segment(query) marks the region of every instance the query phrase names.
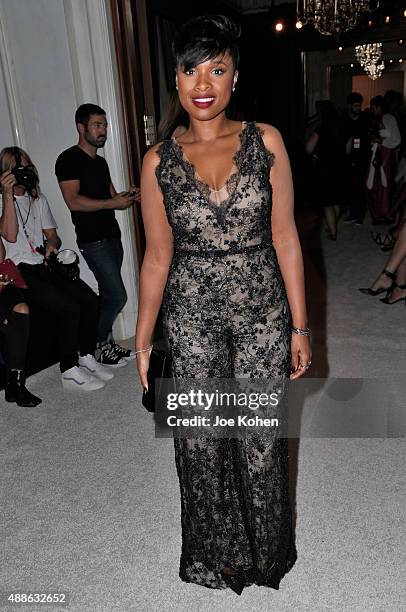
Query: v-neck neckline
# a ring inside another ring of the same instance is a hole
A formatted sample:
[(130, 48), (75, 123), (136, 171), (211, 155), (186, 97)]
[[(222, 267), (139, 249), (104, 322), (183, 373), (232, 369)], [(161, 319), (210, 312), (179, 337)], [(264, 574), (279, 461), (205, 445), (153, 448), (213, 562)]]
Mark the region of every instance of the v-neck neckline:
[[(189, 160), (181, 144), (177, 141), (175, 137), (170, 138), (173, 144), (174, 144), (180, 158), (186, 168), (189, 172), (200, 191), (202, 191), (207, 200), (212, 203), (210, 199), (210, 194), (218, 194), (225, 189), (229, 192), (228, 187), (233, 184), (236, 188), (237, 181), (235, 180), (238, 176), (240, 172), (239, 163), (239, 159), (244, 147), (244, 140), (249, 122), (243, 121), (239, 134), (238, 133), (239, 143), (237, 149), (232, 158), (232, 165), (226, 180), (219, 189), (214, 189), (199, 175), (193, 162)], [(229, 198), (232, 194), (228, 193)]]

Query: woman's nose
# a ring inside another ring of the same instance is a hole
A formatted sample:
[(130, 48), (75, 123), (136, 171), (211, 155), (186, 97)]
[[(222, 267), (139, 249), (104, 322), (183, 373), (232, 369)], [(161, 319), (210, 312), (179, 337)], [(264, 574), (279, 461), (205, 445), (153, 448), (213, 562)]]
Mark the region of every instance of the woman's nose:
[(208, 79), (205, 75), (202, 75), (198, 77), (195, 87), (200, 91), (204, 92), (208, 90), (211, 86), (211, 85)]

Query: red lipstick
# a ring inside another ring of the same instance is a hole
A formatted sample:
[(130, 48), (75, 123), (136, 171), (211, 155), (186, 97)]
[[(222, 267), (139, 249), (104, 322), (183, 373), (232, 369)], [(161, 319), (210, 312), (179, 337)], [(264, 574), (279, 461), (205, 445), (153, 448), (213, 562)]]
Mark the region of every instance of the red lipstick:
[(192, 101), (195, 106), (201, 109), (206, 109), (210, 107), (213, 103), (215, 99), (214, 97), (204, 96), (200, 96), (202, 97), (198, 97), (192, 98)]

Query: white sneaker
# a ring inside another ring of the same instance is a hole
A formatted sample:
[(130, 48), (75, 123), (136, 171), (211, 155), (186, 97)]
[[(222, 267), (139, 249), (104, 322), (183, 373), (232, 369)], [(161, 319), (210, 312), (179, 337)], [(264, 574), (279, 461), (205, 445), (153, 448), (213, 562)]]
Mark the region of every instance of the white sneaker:
[(62, 373), (62, 384), (64, 389), (71, 391), (93, 391), (104, 387), (105, 383), (98, 378), (92, 375), (85, 370), (77, 366), (75, 366)]
[(90, 374), (98, 378), (103, 381), (108, 381), (112, 379), (114, 375), (108, 368), (97, 362), (94, 356), (90, 354), (85, 355), (87, 356), (79, 356), (79, 363), (80, 369), (84, 369)]

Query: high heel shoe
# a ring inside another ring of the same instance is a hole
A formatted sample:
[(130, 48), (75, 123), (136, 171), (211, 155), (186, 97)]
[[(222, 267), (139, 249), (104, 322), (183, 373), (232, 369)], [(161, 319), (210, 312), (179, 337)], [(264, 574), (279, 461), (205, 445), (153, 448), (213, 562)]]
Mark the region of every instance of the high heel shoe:
[(396, 242), (396, 238), (389, 232), (383, 238), (380, 246), (382, 251), (385, 252), (392, 250)]
[(378, 289), (374, 290), (370, 288), (359, 288), (360, 291), (365, 294), (375, 296), (380, 294), (384, 292), (387, 292), (392, 290), (395, 284), (396, 276), (395, 274), (385, 269), (384, 269), (381, 274), (383, 274), (387, 276), (392, 280), (392, 284), (389, 288), (379, 287)]
[(370, 233), (373, 240), (378, 246), (382, 246), (382, 234), (381, 232), (371, 231)]
[(404, 301), (406, 307), (406, 296), (405, 296), (393, 301), (389, 301), (389, 299), (390, 295), (395, 287), (397, 287), (402, 290), (406, 290), (406, 283), (404, 284), (399, 285), (395, 283), (392, 288), (390, 292), (389, 290), (385, 298), (381, 298), (380, 301), (383, 303), (391, 305), (401, 301)]

